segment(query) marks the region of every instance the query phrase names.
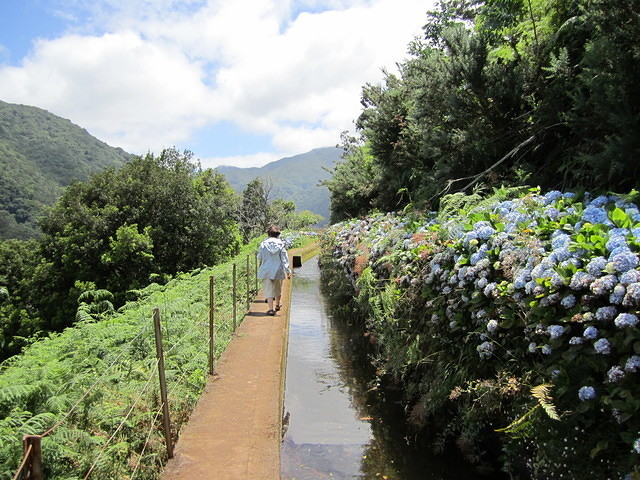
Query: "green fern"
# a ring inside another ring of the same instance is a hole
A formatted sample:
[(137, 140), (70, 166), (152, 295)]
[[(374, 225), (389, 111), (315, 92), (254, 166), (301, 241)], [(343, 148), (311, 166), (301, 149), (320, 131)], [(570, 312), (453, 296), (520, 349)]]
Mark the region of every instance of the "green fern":
[(541, 384), (537, 386), (532, 388), (531, 391), (533, 397), (537, 399), (540, 406), (542, 407), (549, 417), (555, 420), (561, 420), (557, 413), (556, 408), (553, 404), (553, 398), (550, 394), (550, 391), (553, 385), (547, 384)]

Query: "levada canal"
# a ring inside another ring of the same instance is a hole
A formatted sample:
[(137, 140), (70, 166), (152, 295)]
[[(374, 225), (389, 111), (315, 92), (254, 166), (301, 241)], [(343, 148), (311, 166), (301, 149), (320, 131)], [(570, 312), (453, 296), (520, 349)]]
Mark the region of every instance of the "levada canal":
[(401, 411), (396, 403), (385, 399), (370, 386), (371, 374), (368, 370), (366, 359), (353, 348), (349, 327), (331, 317), (328, 304), (321, 292), (319, 268), (315, 257), (296, 270), (292, 285), (285, 399), (285, 430), (281, 452), (281, 480), (354, 479), (421, 480), (474, 480), (484, 478), (475, 472), (456, 455), (438, 455), (416, 450), (408, 445)]

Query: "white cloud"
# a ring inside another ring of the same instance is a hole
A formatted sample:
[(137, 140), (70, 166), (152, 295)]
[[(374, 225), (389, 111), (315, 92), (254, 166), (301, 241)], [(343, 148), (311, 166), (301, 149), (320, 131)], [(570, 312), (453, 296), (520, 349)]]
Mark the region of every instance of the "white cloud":
[[(403, 58), (407, 45), (419, 32), (431, 3), (423, 0), (280, 1), (272, 0), (149, 1), (113, 0), (98, 2), (76, 1), (74, 5), (91, 5), (91, 26), (102, 25), (106, 31), (70, 34), (57, 39), (37, 41), (30, 56), (18, 67), (0, 67), (0, 88), (6, 101), (39, 106), (74, 121), (101, 139), (136, 153), (187, 143), (201, 127), (221, 120), (234, 123), (247, 132), (271, 136), (274, 150), (245, 157), (213, 158), (216, 152), (193, 153), (212, 162), (251, 163), (303, 152), (316, 147), (336, 144), (342, 130), (349, 129), (360, 111), (359, 97), (362, 84), (380, 82), (382, 66), (392, 69)], [(313, 10), (291, 17), (305, 7)]]

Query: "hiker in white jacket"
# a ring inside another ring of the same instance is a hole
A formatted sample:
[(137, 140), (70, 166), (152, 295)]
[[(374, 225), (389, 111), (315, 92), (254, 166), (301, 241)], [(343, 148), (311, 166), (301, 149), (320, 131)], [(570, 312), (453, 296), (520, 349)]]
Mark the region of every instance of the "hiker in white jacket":
[[(257, 258), (260, 263), (260, 267), (258, 271), (258, 278), (262, 278), (262, 285), (263, 293), (268, 304), (268, 309), (267, 314), (273, 316), (281, 307), (282, 288), (283, 280), (289, 277), (291, 272), (289, 265), (288, 254), (283, 241), (279, 238), (280, 234), (278, 227), (272, 225), (267, 229), (268, 238), (261, 242), (258, 250), (258, 254)], [(274, 299), (275, 301), (275, 310), (274, 307)]]

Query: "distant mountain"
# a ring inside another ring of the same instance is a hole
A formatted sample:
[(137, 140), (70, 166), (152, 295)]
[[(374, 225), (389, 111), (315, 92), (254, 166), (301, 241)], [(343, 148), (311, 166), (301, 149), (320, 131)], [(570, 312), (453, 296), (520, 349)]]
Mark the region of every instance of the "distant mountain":
[(307, 210), (325, 217), (324, 223), (328, 222), (330, 200), (328, 188), (318, 185), (321, 181), (329, 178), (330, 174), (326, 169), (331, 170), (336, 162), (340, 160), (342, 149), (335, 147), (327, 147), (315, 149), (303, 154), (284, 158), (261, 167), (246, 168), (223, 166), (216, 168), (219, 172), (224, 174), (231, 185), (238, 192), (242, 192), (249, 182), (259, 177), (266, 181), (271, 181), (273, 185), (271, 193), (271, 200), (281, 198), (285, 200), (294, 202), (298, 211)]
[(30, 238), (38, 235), (37, 218), (43, 208), (56, 202), (64, 187), (74, 178), (84, 182), (92, 173), (101, 171), (110, 166), (120, 166), (132, 156), (119, 148), (112, 147), (90, 135), (86, 130), (67, 120), (35, 107), (0, 102), (0, 203), (0, 238)]

